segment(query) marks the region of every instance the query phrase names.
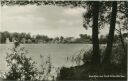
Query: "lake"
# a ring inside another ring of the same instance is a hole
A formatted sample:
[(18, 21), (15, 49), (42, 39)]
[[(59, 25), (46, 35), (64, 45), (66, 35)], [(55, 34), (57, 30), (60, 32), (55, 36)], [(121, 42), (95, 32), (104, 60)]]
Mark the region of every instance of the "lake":
[[(64, 66), (69, 67), (73, 65), (72, 62), (67, 61), (66, 58), (73, 55), (78, 54), (79, 51), (82, 50), (87, 50), (92, 47), (91, 46), (90, 44), (21, 44), (20, 47), (25, 47), (26, 50), (28, 50), (28, 54), (27, 54), (30, 58), (31, 56), (33, 60), (37, 62), (37, 66), (39, 66), (42, 62), (40, 56), (41, 55), (45, 57), (49, 56), (51, 57), (51, 61), (53, 65), (53, 66), (57, 67), (61, 67)], [(5, 62), (6, 55), (10, 48), (11, 49), (13, 46), (13, 44), (0, 44), (0, 71), (5, 71), (7, 70), (6, 61)]]

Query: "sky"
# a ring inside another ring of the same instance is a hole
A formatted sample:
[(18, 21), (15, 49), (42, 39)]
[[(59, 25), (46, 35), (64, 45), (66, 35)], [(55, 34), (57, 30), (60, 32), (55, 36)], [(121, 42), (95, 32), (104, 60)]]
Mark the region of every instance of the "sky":
[[(26, 6), (5, 6), (1, 7), (1, 12), (0, 31), (18, 32), (22, 32), (31, 33), (32, 35), (39, 34), (46, 35), (50, 37), (64, 36), (65, 37), (79, 37), (79, 34), (87, 34), (91, 35), (91, 29), (90, 27), (87, 31), (83, 26), (83, 21), (82, 14), (85, 13), (86, 13), (86, 9), (80, 8), (81, 7), (73, 8), (64, 7), (50, 6), (40, 6), (28, 5)], [(105, 33), (104, 31), (103, 33)]]

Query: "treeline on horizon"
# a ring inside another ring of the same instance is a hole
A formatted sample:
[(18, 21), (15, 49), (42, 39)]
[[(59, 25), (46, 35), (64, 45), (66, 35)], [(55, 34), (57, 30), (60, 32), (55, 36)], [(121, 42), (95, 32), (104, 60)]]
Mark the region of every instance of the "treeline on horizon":
[[(3, 44), (11, 42), (13, 43), (13, 42), (17, 41), (23, 44), (31, 44), (46, 43), (63, 43), (61, 44), (70, 43), (83, 43), (88, 44), (92, 43), (92, 36), (85, 34), (80, 34), (78, 38), (70, 37), (65, 37), (61, 36), (52, 38), (47, 36), (48, 35), (42, 35), (38, 34), (36, 35), (32, 35), (29, 33), (24, 33), (26, 32), (19, 33), (17, 32), (11, 33), (7, 31), (2, 31), (4, 32), (0, 32), (0, 43)], [(101, 44), (106, 44), (107, 42), (107, 35), (101, 35), (99, 38), (100, 45)], [(119, 41), (116, 41), (119, 39), (119, 35), (115, 35), (114, 37), (114, 41), (115, 43)], [(126, 37), (124, 36), (128, 34), (126, 33), (124, 33), (123, 36)]]

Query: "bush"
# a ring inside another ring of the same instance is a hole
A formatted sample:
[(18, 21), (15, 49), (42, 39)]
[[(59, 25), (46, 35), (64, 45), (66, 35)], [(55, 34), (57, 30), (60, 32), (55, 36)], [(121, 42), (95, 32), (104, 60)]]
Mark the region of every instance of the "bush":
[(27, 52), (24, 47), (19, 48), (21, 47), (15, 47), (13, 48), (12, 48), (10, 53), (8, 53), (6, 58), (7, 64), (9, 68), (9, 72), (7, 72), (5, 76), (6, 76), (6, 80), (35, 80), (36, 78), (37, 73), (37, 69), (35, 65), (36, 64), (31, 58), (26, 56)]

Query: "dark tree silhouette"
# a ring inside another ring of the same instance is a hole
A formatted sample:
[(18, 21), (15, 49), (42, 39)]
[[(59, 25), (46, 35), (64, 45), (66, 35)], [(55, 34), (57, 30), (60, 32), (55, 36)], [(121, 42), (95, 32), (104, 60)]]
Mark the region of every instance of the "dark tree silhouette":
[(117, 10), (117, 3), (118, 2), (114, 1), (112, 3), (112, 11), (111, 16), (110, 27), (108, 37), (106, 50), (105, 55), (103, 61), (104, 64), (109, 64), (110, 62), (110, 56), (112, 52), (112, 48), (113, 44), (114, 34), (116, 22)]
[(92, 39), (93, 49), (92, 62), (95, 64), (100, 64), (100, 58), (99, 49), (99, 45), (98, 32), (98, 24), (99, 10), (99, 2), (97, 1), (98, 2), (93, 2), (92, 7), (92, 13), (93, 19), (92, 32)]

